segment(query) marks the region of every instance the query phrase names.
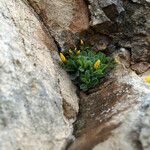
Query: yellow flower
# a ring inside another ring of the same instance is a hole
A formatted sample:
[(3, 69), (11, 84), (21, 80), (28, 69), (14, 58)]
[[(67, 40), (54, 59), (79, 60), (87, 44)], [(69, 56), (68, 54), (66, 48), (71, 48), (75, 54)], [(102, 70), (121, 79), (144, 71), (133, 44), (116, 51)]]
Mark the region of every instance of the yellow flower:
[(144, 79), (146, 82), (150, 84), (150, 76), (145, 76)]
[(60, 53), (60, 57), (62, 61), (62, 62), (66, 62), (67, 61), (64, 55), (62, 54), (64, 53)]
[(93, 66), (95, 70), (100, 66), (101, 61), (99, 59), (95, 62), (94, 66)]
[(69, 53), (72, 54), (72, 50), (70, 49), (69, 48)]
[(120, 64), (120, 61), (118, 56), (114, 56), (116, 57), (114, 59), (117, 64)]
[(84, 45), (84, 42), (81, 38), (80, 40), (80, 44), (83, 45)]
[(80, 50), (79, 49), (76, 53), (78, 56), (80, 54)]

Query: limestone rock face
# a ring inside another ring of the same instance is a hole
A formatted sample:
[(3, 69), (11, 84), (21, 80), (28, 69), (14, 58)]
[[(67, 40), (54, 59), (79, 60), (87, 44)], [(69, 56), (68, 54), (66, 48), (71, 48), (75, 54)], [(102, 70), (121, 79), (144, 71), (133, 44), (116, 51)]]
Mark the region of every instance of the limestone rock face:
[(92, 0), (88, 0), (89, 2), (89, 8), (91, 15), (91, 24), (92, 26), (103, 23), (108, 22), (111, 24), (111, 20), (115, 20), (117, 16), (118, 16), (120, 12), (124, 11), (123, 4), (123, 2), (119, 0), (98, 0), (96, 1)]
[[(20, 0), (1, 0), (0, 3), (0, 150), (50, 150), (54, 149), (58, 150), (64, 148), (72, 134), (72, 123), (75, 118), (78, 111), (78, 99), (76, 95), (75, 88), (64, 71), (59, 67), (55, 60), (58, 59), (55, 43), (52, 38), (45, 33), (40, 23), (28, 6)], [(67, 103), (64, 111), (63, 103)], [(69, 118), (66, 116), (66, 110)]]
[(68, 143), (73, 137), (73, 127), (72, 123), (75, 121), (78, 110), (78, 98), (76, 94), (76, 89), (70, 80), (67, 74), (63, 71), (58, 63), (60, 61), (57, 52), (61, 46), (62, 50), (72, 47), (79, 42), (79, 38), (83, 38), (86, 42), (92, 46), (92, 50), (98, 51), (106, 48), (105, 53), (110, 54), (116, 52), (121, 59), (120, 63), (113, 72), (101, 81), (101, 85), (85, 93), (80, 92), (80, 112), (77, 120), (75, 124), (75, 135), (77, 138), (69, 148), (71, 150), (92, 150), (120, 150), (135, 150), (139, 149), (150, 150), (150, 144), (150, 86), (137, 74), (150, 75), (150, 0), (8, 0), (0, 0), (0, 150), (58, 150), (65, 149)]
[[(107, 46), (109, 52), (113, 52), (113, 49), (117, 49), (118, 46), (126, 48), (130, 50), (131, 56), (131, 64), (134, 69), (137, 73), (142, 73), (143, 71), (142, 67), (144, 63), (144, 69), (145, 68), (149, 68), (150, 58), (150, 23), (150, 8), (149, 1), (143, 0), (135, 0), (131, 1), (127, 0), (92, 0), (88, 0), (88, 6), (90, 14), (90, 24), (92, 27), (88, 33), (88, 37), (86, 37), (93, 46), (93, 49), (100, 49), (101, 42), (104, 42)], [(140, 67), (135, 67), (137, 66), (136, 63)], [(94, 35), (92, 34), (94, 31)]]
[(144, 150), (149, 150), (150, 146), (150, 108), (146, 107), (148, 108), (145, 108), (145, 112), (143, 113), (145, 113), (143, 118), (142, 119), (142, 127), (140, 133), (139, 139), (141, 142), (142, 146)]
[(64, 48), (68, 47), (74, 44), (74, 40), (77, 38), (74, 34), (82, 31), (88, 29), (89, 25), (89, 19), (87, 6), (83, 0), (68, 0), (70, 1), (62, 0), (41, 0), (43, 1), (35, 0), (27, 0), (30, 5), (34, 8), (35, 12), (39, 15), (41, 19), (47, 27), (49, 31), (56, 40), (61, 47)]
[(144, 150), (149, 150), (150, 146), (150, 108), (147, 107), (145, 110), (145, 114), (141, 120), (142, 127), (140, 133), (139, 139)]
[(137, 0), (139, 1), (134, 1), (134, 3), (129, 3), (125, 4), (125, 13), (119, 18), (123, 18), (120, 20), (122, 23), (122, 30), (124, 33), (124, 38), (127, 38), (123, 40), (123, 37), (121, 38), (120, 43), (122, 46), (130, 48), (131, 50), (132, 61), (135, 63), (144, 62), (149, 62), (150, 64), (150, 48), (149, 50), (150, 44), (150, 7), (149, 3), (146, 2), (146, 0)]
[(150, 115), (149, 117), (150, 99), (150, 85), (146, 84), (140, 77), (130, 70), (126, 69), (120, 64), (109, 77), (98, 87), (94, 90), (88, 92), (86, 95), (81, 93), (80, 114), (78, 119), (75, 124), (76, 134), (77, 139), (74, 142), (69, 149), (70, 150), (84, 149), (89, 150), (93, 149), (94, 150), (109, 150), (107, 149), (116, 150), (134, 150), (141, 149), (148, 150), (150, 147), (149, 140), (150, 136), (149, 127), (149, 121)]
[(43, 1), (35, 0), (26, 0), (39, 16), (41, 21), (46, 25), (48, 30), (56, 40), (58, 45), (64, 50), (65, 49), (73, 46), (77, 42), (80, 37), (83, 38), (92, 45), (93, 50), (99, 50), (102, 43), (106, 44), (110, 52), (113, 52), (118, 46), (130, 49), (131, 53), (132, 65), (142, 62), (142, 63), (149, 62), (150, 54), (149, 50), (150, 42), (149, 43), (150, 35), (150, 24), (149, 26), (150, 18), (150, 10), (149, 1), (143, 0), (134, 1), (122, 0), (85, 0), (87, 1), (79, 0), (72, 0), (68, 1), (64, 0), (41, 0)]

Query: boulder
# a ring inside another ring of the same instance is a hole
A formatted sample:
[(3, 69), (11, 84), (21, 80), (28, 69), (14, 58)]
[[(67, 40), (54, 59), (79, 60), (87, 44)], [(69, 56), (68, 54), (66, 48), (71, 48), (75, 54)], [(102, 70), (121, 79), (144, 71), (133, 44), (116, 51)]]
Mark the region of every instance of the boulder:
[(57, 48), (52, 37), (44, 32), (45, 29), (33, 12), (34, 11), (21, 0), (1, 0), (0, 3), (0, 72), (0, 150), (47, 150), (51, 149), (57, 150), (62, 149), (65, 147), (72, 135), (73, 128), (71, 123), (75, 120), (78, 109), (78, 98), (76, 94), (76, 89), (65, 72), (59, 67), (58, 62), (59, 58), (57, 52)]
[(97, 1), (93, 0), (88, 0), (89, 8), (91, 16), (91, 25), (93, 26), (99, 24), (106, 23), (104, 22), (109, 22), (111, 25), (111, 21), (115, 21), (115, 20), (119, 14), (120, 12), (124, 11), (123, 5), (122, 1), (118, 0), (95, 0)]
[(150, 48), (149, 50), (150, 44), (150, 24), (149, 26), (150, 18), (150, 7), (149, 3), (146, 2), (146, 0), (139, 0), (137, 1), (136, 1), (124, 3), (124, 9), (125, 9), (124, 13), (120, 14), (119, 18), (118, 19), (120, 23), (120, 29), (121, 33), (119, 37), (118, 36), (119, 45), (120, 45), (129, 49), (130, 49), (131, 53), (131, 57), (132, 61), (134, 64), (142, 62), (146, 62), (150, 63)]
[(78, 38), (75, 33), (77, 33), (87, 29), (89, 26), (89, 22), (88, 9), (84, 1), (82, 0), (72, 0), (68, 1), (64, 0), (55, 0), (51, 1), (43, 0), (42, 1), (36, 0), (27, 0), (30, 6), (32, 6), (35, 11), (38, 15), (47, 28), (48, 30), (55, 39), (56, 40), (58, 45), (64, 50), (64, 49), (74, 45), (74, 40), (76, 40)]
[(80, 112), (77, 120), (75, 124), (75, 133), (76, 139), (73, 144), (69, 148), (69, 150), (76, 150), (80, 149), (93, 150), (109, 150), (107, 149), (116, 150), (134, 150), (141, 149), (148, 150), (150, 147), (149, 138), (150, 140), (149, 127), (149, 120), (150, 116), (149, 112), (150, 104), (150, 85), (132, 71), (128, 69), (122, 64), (119, 64), (116, 68), (101, 84), (101, 85), (85, 94), (81, 93), (80, 96)]
[(49, 1), (45, 0), (41, 1), (37, 0), (24, 0), (32, 7), (37, 15), (41, 21), (47, 27), (47, 31), (53, 36), (58, 47), (64, 50), (75, 45), (78, 41), (80, 37), (86, 40), (92, 47), (92, 49), (98, 51), (100, 48), (102, 43), (106, 44), (110, 52), (115, 51), (111, 49), (118, 49), (118, 47), (123, 47), (129, 49), (131, 52), (131, 57), (133, 64), (144, 62), (150, 63), (150, 54), (149, 50), (150, 40), (150, 30), (149, 26), (150, 14), (150, 9), (149, 2), (145, 0), (136, 0), (132, 1), (124, 0), (86, 0), (85, 2), (82, 0), (72, 0), (68, 1), (64, 0), (59, 0)]

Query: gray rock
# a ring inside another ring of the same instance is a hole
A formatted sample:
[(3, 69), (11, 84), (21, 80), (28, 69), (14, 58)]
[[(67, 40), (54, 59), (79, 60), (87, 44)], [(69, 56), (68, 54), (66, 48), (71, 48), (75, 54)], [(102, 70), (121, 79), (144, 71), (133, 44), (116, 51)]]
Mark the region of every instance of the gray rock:
[(76, 40), (76, 38), (78, 38), (74, 33), (82, 32), (82, 31), (87, 29), (89, 26), (89, 19), (87, 6), (83, 0), (72, 0), (68, 1), (64, 0), (55, 0), (51, 1), (43, 0), (42, 1), (36, 0), (27, 0), (30, 6), (32, 6), (40, 18), (43, 23), (44, 21), (44, 23), (48, 30), (58, 43), (63, 49), (63, 50), (69, 47), (74, 45), (74, 40)]
[[(72, 123), (75, 119), (78, 108), (78, 99), (76, 95), (75, 88), (64, 71), (59, 68), (58, 72), (58, 64), (54, 61), (57, 57), (56, 47), (53, 39), (44, 32), (40, 23), (28, 6), (27, 6), (20, 0), (9, 0), (11, 1), (1, 0), (0, 3), (0, 65), (0, 150), (19, 150), (17, 149), (25, 150), (45, 150), (54, 149), (59, 150), (66, 146), (67, 143), (72, 135)], [(67, 114), (72, 113), (71, 117), (68, 120), (64, 115), (64, 111), (62, 106), (65, 101), (67, 104)]]
[(145, 72), (150, 68), (150, 64), (146, 62), (140, 62), (142, 63), (138, 63), (134, 64), (131, 66), (132, 70), (135, 70), (137, 74), (141, 74)]
[[(0, 3), (0, 97), (0, 149), (5, 150), (16, 150), (20, 149), (25, 150), (54, 150), (65, 149), (68, 142), (72, 139), (73, 123), (78, 112), (78, 98), (76, 94), (76, 90), (66, 73), (62, 70), (58, 64), (59, 59), (56, 48), (60, 46), (64, 49), (74, 45), (76, 40), (81, 36), (90, 41), (96, 50), (110, 47), (106, 53), (111, 49), (116, 52), (115, 44), (119, 47), (123, 47), (118, 55), (121, 59), (120, 64), (112, 74), (104, 80), (100, 86), (92, 90), (87, 95), (81, 92), (81, 113), (78, 119), (76, 135), (79, 136), (70, 148), (102, 150), (114, 150), (118, 149), (129, 150), (143, 149), (148, 150), (150, 146), (149, 123), (150, 87), (144, 82), (143, 77), (141, 78), (130, 69), (131, 61), (135, 71), (141, 73), (145, 72), (149, 68), (150, 56), (150, 52), (149, 47), (150, 43), (149, 12), (150, 14), (149, 0), (143, 0), (124, 1), (116, 0), (90, 0), (86, 3), (82, 0), (55, 0), (51, 1), (43, 0), (42, 1), (36, 0), (1, 0)], [(140, 69), (137, 65), (142, 66)], [(126, 49), (130, 50), (127, 53)], [(91, 27), (89, 26), (89, 20)]]
[(121, 46), (130, 48), (131, 50), (132, 61), (136, 63), (143, 62), (150, 62), (150, 52), (149, 48), (150, 42), (149, 40), (150, 36), (150, 8), (149, 4), (144, 0), (141, 0), (139, 4), (135, 3), (130, 3), (130, 2), (125, 5), (125, 13), (121, 15), (120, 16), (120, 21), (122, 28), (122, 37), (118, 38), (119, 43)]
[(75, 125), (77, 130), (75, 133), (77, 138), (68, 150), (84, 149), (89, 150), (93, 149), (94, 150), (109, 150), (107, 149), (116, 150), (133, 150), (142, 149), (147, 150), (150, 148), (149, 141), (150, 137), (149, 130), (149, 120), (150, 116), (149, 112), (150, 100), (150, 85), (146, 84), (142, 78), (141, 78), (132, 71), (124, 67), (122, 63), (116, 67), (116, 68), (112, 74), (98, 87), (90, 91), (86, 94), (81, 94), (80, 115)]
[(122, 1), (114, 0), (98, 0), (96, 1), (92, 0), (88, 0), (89, 2), (89, 8), (91, 16), (91, 25), (93, 26), (99, 24), (101, 24), (105, 22), (110, 22), (110, 21), (115, 19), (117, 16), (115, 15), (117, 15), (124, 10), (122, 5)]
[(149, 150), (150, 148), (150, 108), (146, 108), (145, 113), (142, 119), (142, 128), (140, 132), (139, 140), (141, 141), (142, 146), (144, 150)]
[[(114, 45), (116, 45), (116, 44), (122, 47), (125, 47), (132, 50), (131, 51), (132, 61), (136, 63), (145, 62), (150, 62), (150, 52), (149, 47), (150, 43), (149, 38), (150, 40), (150, 8), (149, 3), (146, 2), (146, 0), (134, 0), (133, 2), (129, 1), (111, 0), (88, 0), (88, 4), (90, 13), (90, 18), (91, 18), (90, 22), (94, 29), (93, 32), (95, 32), (98, 34), (105, 34), (109, 36), (113, 39), (113, 42), (109, 42)], [(92, 35), (89, 35), (89, 39), (90, 37)], [(96, 41), (94, 45), (98, 44), (96, 43)]]

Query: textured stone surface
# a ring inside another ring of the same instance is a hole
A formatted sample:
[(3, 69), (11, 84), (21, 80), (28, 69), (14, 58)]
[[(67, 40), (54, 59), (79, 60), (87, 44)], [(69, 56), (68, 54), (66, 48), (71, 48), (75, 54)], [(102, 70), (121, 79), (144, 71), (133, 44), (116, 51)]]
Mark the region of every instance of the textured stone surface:
[(150, 148), (150, 108), (148, 106), (150, 105), (147, 105), (147, 108), (146, 108), (144, 117), (142, 119), (142, 127), (140, 133), (139, 139), (141, 142), (142, 146), (144, 150), (149, 150)]
[[(117, 46), (127, 48), (131, 50), (131, 58), (134, 63), (146, 62), (150, 63), (150, 11), (150, 7), (149, 3), (145, 0), (132, 1), (124, 0), (125, 1), (117, 0), (88, 0), (88, 5), (90, 13), (90, 24), (92, 27), (92, 31), (90, 31), (90, 33), (94, 32), (95, 36), (101, 41), (101, 34), (103, 34), (107, 35), (110, 39), (109, 41), (108, 39), (108, 46), (112, 44), (112, 45), (116, 46), (116, 49), (118, 48)], [(91, 43), (95, 42), (94, 45), (98, 45), (98, 42), (93, 39)], [(89, 39), (91, 35), (88, 35)]]
[(73, 38), (74, 39), (76, 39), (76, 37), (74, 34), (74, 33), (83, 31), (84, 30), (88, 28), (89, 24), (88, 10), (83, 0), (72, 0), (68, 1), (64, 0), (41, 0), (43, 1), (35, 0), (27, 0), (29, 3), (34, 9), (44, 23), (47, 27), (50, 32), (57, 41), (62, 48), (68, 47), (74, 44)]
[(146, 62), (142, 62), (140, 63), (133, 64), (131, 67), (133, 71), (134, 69), (138, 75), (139, 74), (146, 72), (150, 67), (150, 64)]
[(118, 14), (124, 10), (122, 1), (118, 0), (95, 0), (97, 1), (93, 0), (88, 0), (89, 2), (89, 8), (91, 15), (91, 23), (92, 27), (94, 25), (101, 24), (106, 22), (110, 22), (111, 25), (111, 20), (115, 20)]
[[(150, 89), (149, 85), (141, 78), (128, 68), (130, 68), (140, 74), (143, 73), (143, 76), (150, 75), (149, 69), (150, 57), (150, 9), (149, 0), (77, 0), (0, 0), (0, 7), (0, 91), (0, 149), (5, 150), (9, 149), (12, 150), (20, 149), (27, 150), (45, 150), (52, 149), (57, 150), (65, 148), (72, 135), (72, 123), (75, 119), (78, 111), (78, 99), (76, 95), (76, 90), (69, 79), (67, 75), (58, 65), (59, 58), (56, 51), (60, 45), (63, 49), (74, 45), (80, 36), (88, 42), (95, 51), (102, 50), (109, 54), (117, 50), (120, 58), (120, 64), (112, 74), (103, 81), (100, 86), (90, 91), (87, 94), (81, 93), (81, 108), (78, 120), (76, 126), (76, 136), (80, 136), (69, 149), (75, 149), (114, 150), (118, 149), (125, 150), (150, 149), (149, 121)], [(51, 36), (56, 40), (54, 42)]]
[[(27, 6), (20, 0), (1, 0), (0, 3), (0, 149), (3, 150), (45, 150), (54, 149), (58, 150), (64, 148), (72, 134), (72, 123), (76, 116), (78, 109), (78, 99), (75, 93), (75, 89), (65, 72), (59, 68), (55, 60), (57, 58), (56, 47), (51, 37), (48, 37), (43, 30), (39, 21)], [(72, 114), (69, 121), (63, 114), (63, 108), (62, 106), (65, 101), (68, 105), (66, 107), (67, 111), (67, 115)]]
[(46, 26), (57, 42), (59, 46), (60, 46), (64, 49), (71, 47), (76, 43), (80, 36), (88, 41), (92, 46), (93, 50), (99, 50), (101, 45), (100, 43), (106, 42), (109, 51), (115, 51), (111, 49), (117, 49), (118, 47), (122, 47), (130, 49), (131, 53), (131, 58), (134, 63), (145, 62), (150, 62), (150, 53), (149, 49), (150, 45), (150, 22), (150, 8), (149, 3), (145, 0), (132, 1), (124, 0), (86, 0), (85, 2), (82, 0), (72, 0), (68, 1), (64, 0), (50, 1), (44, 0), (40, 1), (36, 0), (27, 0), (32, 7), (34, 8), (35, 12), (39, 15), (41, 20)]
[(137, 2), (133, 3), (129, 2), (125, 4), (124, 3), (125, 12), (120, 15), (120, 20), (119, 18), (122, 28), (122, 35), (119, 40), (119, 44), (124, 47), (127, 47), (131, 49), (131, 56), (132, 61), (136, 63), (143, 62), (150, 62), (150, 20), (150, 7), (148, 3), (147, 4), (145, 0), (140, 0)]
[(138, 76), (132, 71), (125, 68), (121, 63), (108, 78), (98, 87), (94, 90), (90, 91), (85, 95), (81, 94), (80, 114), (77, 121), (75, 125), (77, 139), (75, 141), (71, 146), (69, 150), (85, 149), (88, 150), (107, 150), (109, 149), (114, 150), (118, 149), (124, 150), (128, 149), (129, 150), (135, 150), (143, 148), (150, 148), (149, 140), (150, 136), (148, 130), (149, 132), (149, 120), (150, 116), (148, 114), (147, 107), (149, 110), (150, 102), (150, 85), (146, 84), (143, 79)]

